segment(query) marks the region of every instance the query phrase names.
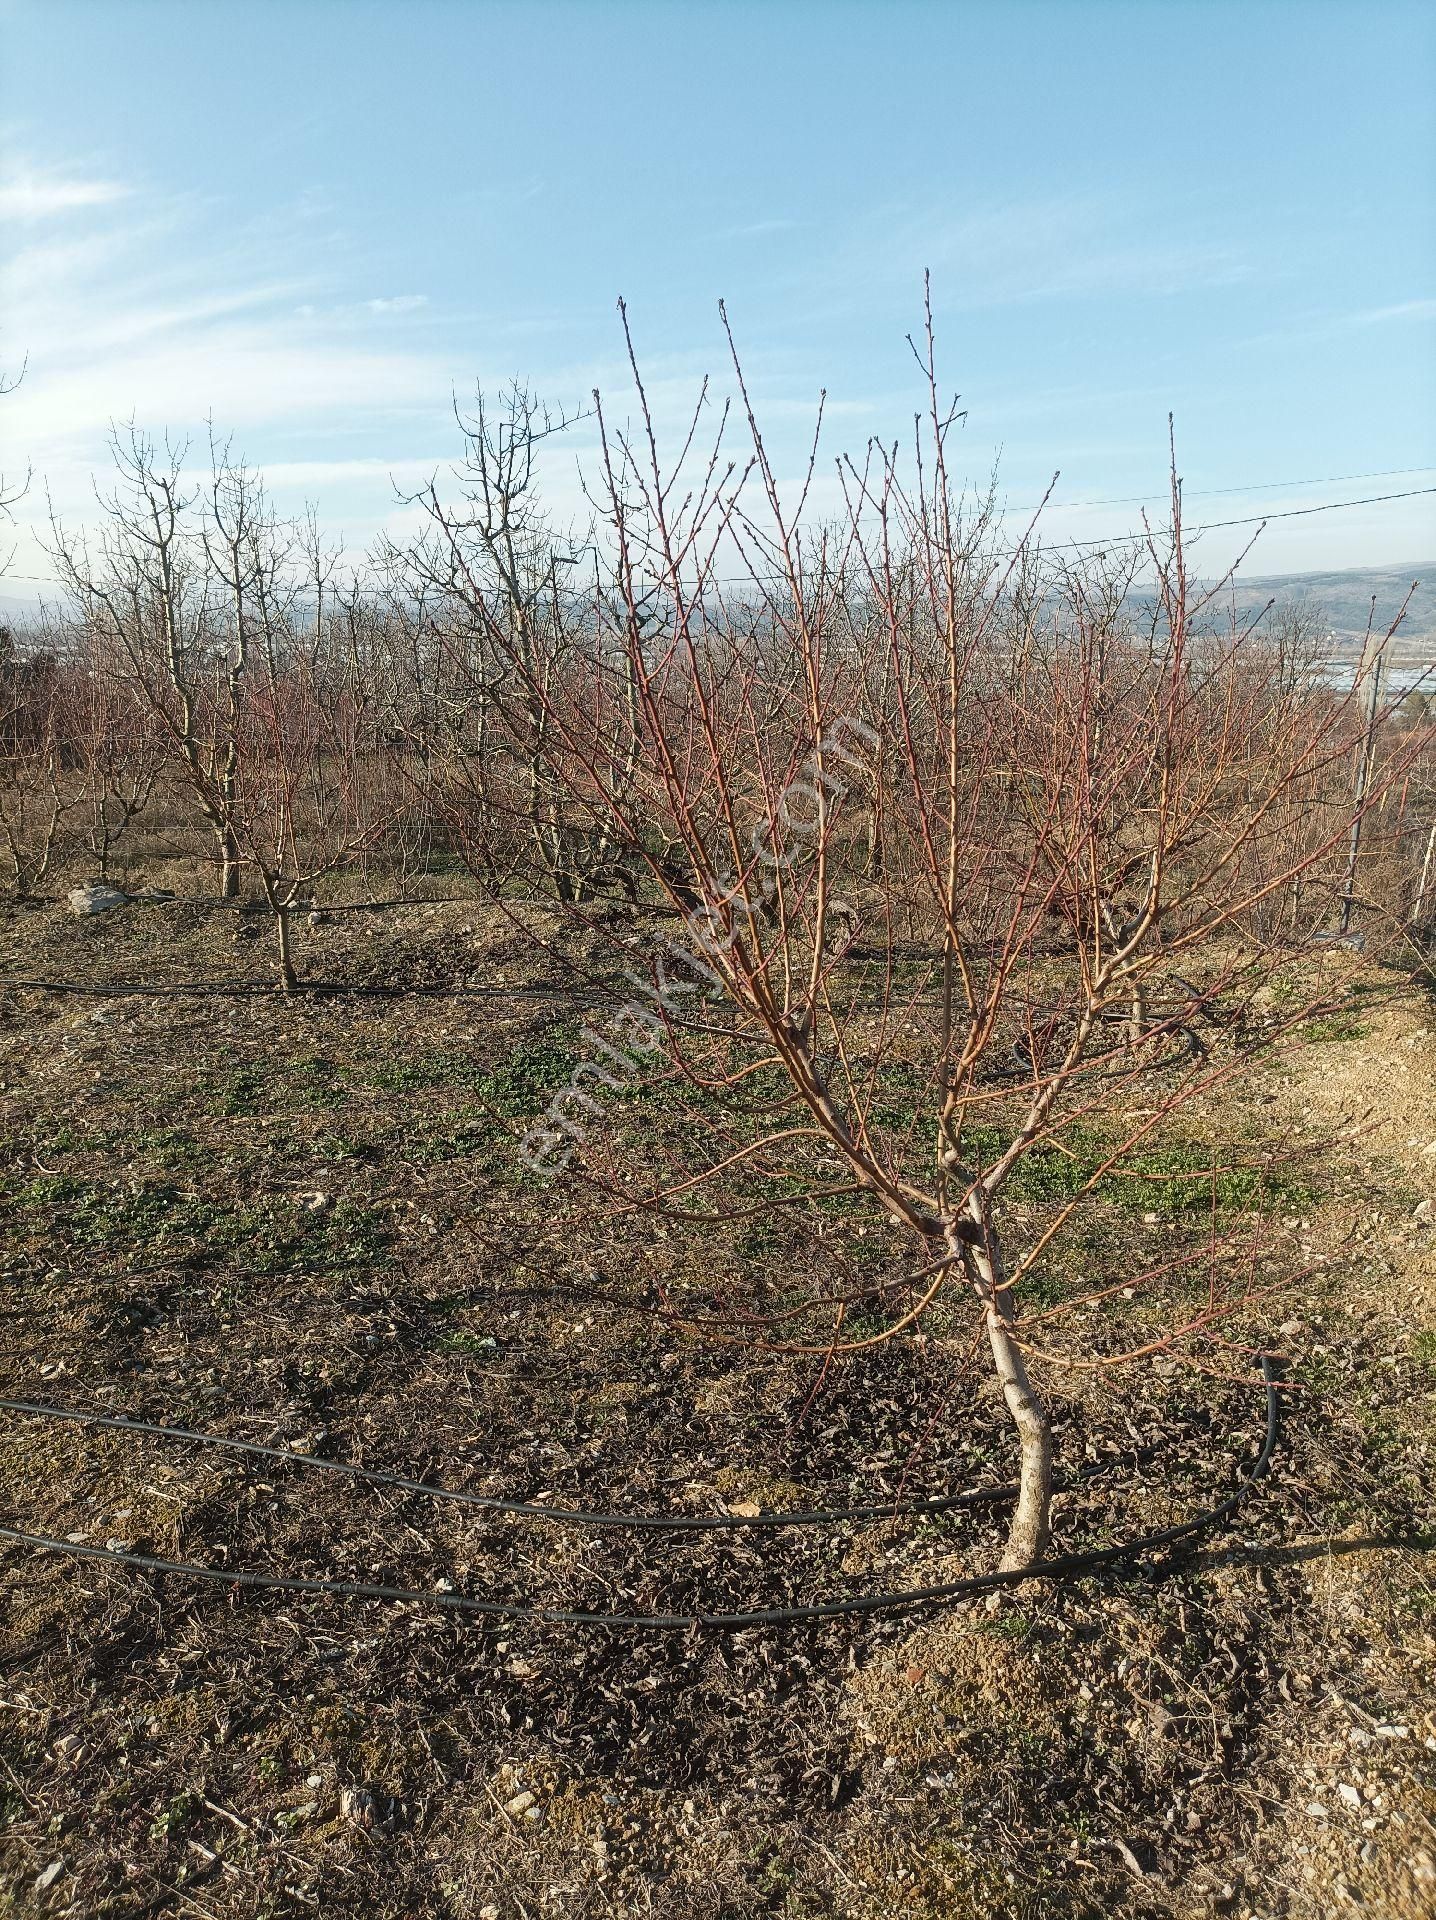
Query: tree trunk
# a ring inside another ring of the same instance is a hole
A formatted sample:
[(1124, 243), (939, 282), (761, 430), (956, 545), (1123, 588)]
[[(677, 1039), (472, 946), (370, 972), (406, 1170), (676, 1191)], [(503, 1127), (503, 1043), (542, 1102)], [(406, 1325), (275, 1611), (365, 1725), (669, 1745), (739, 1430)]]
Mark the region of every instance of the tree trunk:
[(990, 1348), (1006, 1405), (1018, 1432), (1020, 1444), (1019, 1495), (999, 1569), (1007, 1571), (1028, 1567), (1043, 1556), (1049, 1544), (1053, 1467), (1053, 1448), (1050, 1421), (1045, 1406), (1031, 1383), (1021, 1349), (1012, 1337), (1013, 1301), (1006, 1280), (1000, 1245), (991, 1222), (971, 1200), (966, 1209), (965, 1233), (975, 1228), (979, 1236), (976, 1245), (958, 1232), (955, 1220), (946, 1235), (950, 1250), (958, 1252), (984, 1308)]
[(995, 1301), (987, 1308), (987, 1329), (995, 1366), (1009, 1412), (1018, 1430), (1021, 1452), (1019, 1500), (1009, 1527), (1008, 1542), (999, 1566), (1004, 1571), (1027, 1567), (1044, 1556), (1050, 1540), (1050, 1514), (1053, 1473), (1053, 1449), (1049, 1417), (1028, 1376), (1022, 1353), (1011, 1337), (1008, 1320)]
[(221, 870), (220, 885), (220, 898), (224, 900), (236, 899), (239, 895), (240, 861), (239, 849), (233, 830), (228, 827), (221, 827), (218, 831)]
[(878, 793), (874, 790), (869, 799), (866, 839), (866, 855), (865, 872), (869, 877), (876, 878), (884, 872), (884, 840)]
[(286, 994), (295, 990), (297, 983), (297, 978), (292, 959), (290, 913), (288, 905), (278, 905), (275, 910), (281, 984)]
[(1139, 979), (1132, 985), (1127, 1026), (1127, 1036), (1129, 1047), (1134, 1048), (1139, 1047), (1147, 1034), (1147, 1003), (1145, 982)]

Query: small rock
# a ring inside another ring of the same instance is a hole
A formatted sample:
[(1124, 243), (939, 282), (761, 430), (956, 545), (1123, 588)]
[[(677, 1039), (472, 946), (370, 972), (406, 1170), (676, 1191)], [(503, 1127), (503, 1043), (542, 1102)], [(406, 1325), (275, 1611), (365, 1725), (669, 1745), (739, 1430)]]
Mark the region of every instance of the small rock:
[(1325, 1820), (1329, 1816), (1326, 1807), (1319, 1802), (1314, 1801), (1307, 1804), (1305, 1810), (1308, 1816), (1315, 1819)]
[(1358, 1788), (1348, 1783), (1340, 1783), (1337, 1790), (1342, 1800), (1354, 1809), (1360, 1809), (1363, 1803), (1362, 1796)]
[(77, 917), (91, 917), (129, 904), (130, 896), (125, 892), (105, 882), (93, 880), (69, 891), (67, 898), (70, 909)]
[(535, 1796), (531, 1791), (525, 1790), (513, 1796), (506, 1804), (505, 1810), (511, 1815), (517, 1817), (526, 1814), (535, 1804)]
[(1436, 1225), (1436, 1203), (1428, 1198), (1421, 1201), (1414, 1209), (1413, 1218), (1419, 1223), (1424, 1226)]
[(48, 1889), (56, 1880), (63, 1870), (64, 1864), (63, 1859), (56, 1859), (43, 1869), (34, 1882), (34, 1889), (38, 1892), (42, 1892)]
[(301, 1203), (303, 1211), (317, 1215), (327, 1212), (333, 1205), (333, 1197), (319, 1190), (304, 1196)]
[(378, 1803), (374, 1794), (366, 1788), (345, 1788), (340, 1795), (340, 1809), (342, 1816), (354, 1824), (366, 1829), (374, 1827), (379, 1813)]

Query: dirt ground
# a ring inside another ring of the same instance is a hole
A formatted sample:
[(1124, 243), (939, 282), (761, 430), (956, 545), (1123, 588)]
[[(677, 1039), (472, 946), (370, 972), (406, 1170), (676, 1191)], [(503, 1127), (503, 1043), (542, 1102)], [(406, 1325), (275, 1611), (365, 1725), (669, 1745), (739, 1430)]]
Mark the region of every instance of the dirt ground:
[[(0, 1554), (0, 1914), (436, 1916), (436, 1920), (679, 1920), (1237, 1916), (1239, 1920), (1422, 1920), (1436, 1912), (1436, 1501), (1436, 999), (1410, 977), (1374, 971), (1342, 1011), (1203, 1122), (1236, 1138), (1285, 1130), (1295, 1144), (1289, 1243), (1310, 1255), (1311, 1279), (1275, 1302), (1264, 1335), (1286, 1355), (1285, 1433), (1271, 1478), (1225, 1530), (1176, 1563), (1024, 1588), (938, 1613), (719, 1630), (624, 1632), (208, 1583), (7, 1546)], [(814, 1257), (766, 1219), (709, 1232), (605, 1222), (577, 1189), (546, 1193), (517, 1172), (511, 1137), (566, 1077), (583, 1004), (501, 915), (461, 900), (331, 917), (303, 936), (304, 970), (352, 986), (464, 986), (469, 996), (78, 995), (16, 983), (259, 982), (269, 959), (246, 917), (197, 905), (143, 905), (82, 923), (57, 904), (8, 911), (0, 930), (3, 1395), (117, 1413), (392, 1470), (489, 1495), (674, 1513), (908, 1499), (1010, 1478), (1008, 1432), (956, 1326), (879, 1346), (821, 1378), (814, 1364), (694, 1341), (652, 1310), (659, 1297)], [(0, 1525), (168, 1558), (609, 1610), (732, 1609), (947, 1580), (996, 1564), (1001, 1527), (995, 1510), (820, 1528), (647, 1536), (556, 1527), (176, 1441), (0, 1414)], [(1164, 1365), (1048, 1379), (1067, 1491), (1057, 1502), (1061, 1546), (1104, 1545), (1211, 1504), (1250, 1462), (1262, 1435), (1259, 1391)], [(1153, 1214), (1111, 1212), (1082, 1253), (1118, 1273), (1134, 1236), (1183, 1230)], [(637, 1155), (661, 1112), (622, 1115)], [(1113, 1317), (1114, 1344), (1142, 1323), (1140, 1300)]]

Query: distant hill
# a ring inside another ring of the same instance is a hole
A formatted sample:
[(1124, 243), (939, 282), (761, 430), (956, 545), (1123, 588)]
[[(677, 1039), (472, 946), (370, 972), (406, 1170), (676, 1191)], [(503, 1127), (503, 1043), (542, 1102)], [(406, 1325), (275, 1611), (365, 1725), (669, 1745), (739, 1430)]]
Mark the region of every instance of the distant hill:
[[(1365, 634), (1373, 594), (1376, 598), (1375, 625), (1384, 633), (1412, 582), (1419, 582), (1399, 635), (1401, 652), (1436, 660), (1436, 560), (1377, 568), (1302, 572), (1283, 575), (1236, 577), (1237, 608), (1254, 616), (1268, 600), (1288, 601), (1305, 599), (1321, 610), (1333, 641), (1341, 651), (1359, 645)], [(8, 592), (0, 574), (0, 624), (34, 617), (40, 589), (27, 597), (16, 582)], [(1146, 601), (1140, 590), (1132, 597), (1140, 604)]]
[(1374, 624), (1380, 633), (1390, 624), (1413, 581), (1419, 582), (1398, 635), (1406, 651), (1414, 642), (1425, 641), (1429, 652), (1436, 656), (1436, 560), (1380, 568), (1301, 572), (1289, 575), (1237, 577), (1237, 605), (1255, 612), (1271, 597), (1285, 601), (1305, 599), (1321, 609), (1335, 642), (1359, 644), (1366, 633), (1373, 594), (1376, 602)]

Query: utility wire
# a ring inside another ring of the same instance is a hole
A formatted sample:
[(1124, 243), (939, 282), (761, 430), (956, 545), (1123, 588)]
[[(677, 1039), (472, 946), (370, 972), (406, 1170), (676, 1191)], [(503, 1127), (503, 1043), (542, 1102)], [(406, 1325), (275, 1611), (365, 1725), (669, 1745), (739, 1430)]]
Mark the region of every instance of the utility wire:
[[(1346, 501), (1332, 502), (1207, 523), (1190, 530), (1198, 533), (1246, 525), (1263, 524), (1271, 520), (1299, 517), (1323, 512), (1436, 494), (1436, 485)], [(1144, 534), (1135, 537), (1145, 538)]]
[[(1436, 494), (1436, 485), (1353, 499), (1321, 503), (1299, 508), (1280, 510), (1183, 527), (1183, 540), (1212, 531), (1249, 526), (1260, 527), (1274, 521)], [(1146, 528), (1121, 534), (1051, 542), (1035, 541), (1033, 546), (1045, 552), (1091, 549), (1107, 549), (1147, 543), (1153, 536)], [(787, 585), (789, 576), (780, 570), (764, 573), (755, 570), (746, 573), (711, 576), (708, 583), (715, 586), (734, 585)], [(1002, 517), (1018, 513), (1020, 509), (1005, 509)], [(1018, 548), (1005, 548), (1005, 553), (1017, 552)]]
[[(1436, 494), (1436, 485), (1347, 500), (1334, 501), (1205, 523), (1183, 529), (1184, 537), (1242, 526), (1260, 526), (1272, 521), (1391, 502)], [(1136, 532), (1048, 543), (1046, 551), (1112, 547), (1146, 542), (1150, 534), (1144, 529)], [(787, 580), (784, 574), (743, 573), (709, 577), (711, 585), (772, 584)], [(47, 585), (60, 584), (43, 577), (5, 573), (0, 578)], [(1004, 508), (999, 518), (1035, 509)], [(1244, 488), (1212, 490), (1218, 493), (1248, 491)], [(1389, 470), (1394, 473), (1432, 471), (1423, 469)], [(1131, 497), (1135, 504), (1144, 497)]]
[[(1214, 488), (1183, 490), (1183, 499), (1214, 498), (1257, 491), (1345, 483), (1376, 478), (1399, 477), (1436, 472), (1436, 467), (1419, 466), (1397, 469), (1373, 470), (1368, 472), (1283, 479)], [(1075, 500), (1066, 503), (1071, 511), (1099, 506), (1134, 504), (1164, 504), (1169, 498), (1168, 490), (1164, 489), (1157, 493), (1141, 496), (1106, 497), (1090, 500)], [(1003, 507), (1002, 512), (1011, 514), (1030, 513), (1038, 510), (1035, 503), (1028, 506)]]

